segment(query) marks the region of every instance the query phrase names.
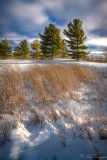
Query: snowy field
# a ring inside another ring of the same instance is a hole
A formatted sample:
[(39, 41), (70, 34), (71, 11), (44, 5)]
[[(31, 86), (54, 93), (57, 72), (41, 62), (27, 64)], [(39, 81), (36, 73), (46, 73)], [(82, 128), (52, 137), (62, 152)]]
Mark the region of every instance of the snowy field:
[(53, 59), (55, 60), (0, 60), (0, 64), (19, 64), (21, 68), (22, 66), (22, 68), (37, 64), (43, 65), (44, 64), (62, 64), (66, 65), (73, 64), (78, 64), (86, 66), (93, 66), (102, 68), (106, 68), (107, 66), (107, 64), (105, 63), (90, 62), (86, 61), (79, 61), (79, 62), (69, 59), (55, 59), (57, 60)]
[[(24, 115), (22, 124), (17, 126), (12, 129), (10, 134), (11, 138), (6, 140), (4, 144), (2, 141), (2, 134), (0, 134), (0, 160), (88, 160), (86, 159), (93, 160), (102, 159), (107, 160), (107, 89), (107, 63), (98, 63), (81, 61), (79, 62), (73, 61), (69, 59), (68, 60), (64, 59), (64, 60), (59, 59), (59, 60), (15, 60), (16, 61), (10, 60), (0, 60), (0, 65), (7, 66), (11, 65), (14, 67), (15, 64), (19, 64), (20, 68), (25, 70), (30, 67), (37, 64), (42, 67), (48, 64), (59, 64), (66, 65), (77, 64), (93, 70), (97, 68), (105, 72), (102, 76), (98, 76), (96, 83), (82, 83), (80, 88), (74, 91), (73, 98), (70, 99), (69, 95), (66, 91), (65, 96), (68, 101), (64, 105), (65, 109), (67, 104), (69, 109), (63, 110), (61, 106), (62, 102), (58, 102), (54, 107), (59, 118), (55, 121), (51, 121), (46, 118), (46, 115), (43, 115), (45, 119), (43, 123), (34, 123), (34, 121), (31, 121), (32, 117), (30, 112)], [(66, 111), (66, 116), (60, 116), (60, 113), (65, 114)], [(32, 95), (28, 94), (28, 99)], [(7, 128), (8, 131), (8, 125)]]

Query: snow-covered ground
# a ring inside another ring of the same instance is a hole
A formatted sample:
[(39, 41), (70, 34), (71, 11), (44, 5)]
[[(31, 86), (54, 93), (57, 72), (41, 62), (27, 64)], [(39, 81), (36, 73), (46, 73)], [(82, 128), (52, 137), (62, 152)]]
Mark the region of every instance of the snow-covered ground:
[(6, 65), (7, 64), (19, 64), (23, 69), (23, 67), (27, 67), (32, 65), (39, 64), (43, 65), (44, 64), (64, 64), (66, 65), (69, 64), (67, 65), (72, 64), (77, 64), (89, 66), (93, 66), (103, 68), (103, 67), (107, 67), (107, 63), (99, 63), (95, 62), (81, 61), (78, 62), (74, 60), (70, 59), (54, 59), (52, 60), (0, 60), (0, 64)]
[[(90, 84), (82, 84), (82, 87), (76, 91), (75, 91), (73, 100), (68, 100), (69, 107), (72, 111), (71, 116), (72, 114), (72, 119), (66, 118), (62, 118), (53, 123), (46, 120), (44, 125), (42, 127), (38, 124), (30, 123), (29, 116), (28, 115), (24, 116), (23, 123), (20, 127), (14, 128), (11, 133), (11, 141), (6, 141), (0, 149), (0, 160), (88, 160), (86, 159), (93, 160), (99, 156), (94, 154), (99, 153), (101, 159), (107, 160), (107, 137), (101, 141), (98, 133), (100, 129), (96, 132), (98, 125), (102, 128), (102, 123), (99, 121), (95, 122), (94, 118), (96, 113), (95, 110), (99, 110), (100, 105), (101, 113), (102, 120), (104, 117), (105, 123), (105, 131), (107, 136), (107, 97), (104, 97), (103, 101), (101, 95), (101, 101), (99, 101), (99, 94), (96, 93), (96, 89), (94, 85)], [(79, 62), (73, 61), (69, 59), (68, 60), (64, 59), (63, 60), (59, 59), (60, 60), (44, 60), (46, 61), (40, 60), (14, 60), (16, 61), (10, 60), (0, 60), (0, 64), (4, 65), (8, 65), (12, 64), (14, 67), (14, 64), (19, 64), (21, 68), (25, 68), (35, 64), (43, 65), (50, 64), (62, 64), (66, 65), (73, 64), (77, 64), (89, 67), (89, 68), (93, 69), (94, 67), (99, 68), (107, 72), (107, 64), (81, 61)], [(59, 114), (60, 107), (56, 103), (56, 110)], [(107, 78), (105, 76), (104, 85), (107, 86)], [(84, 129), (88, 124), (89, 126), (87, 133)], [(0, 142), (3, 140), (0, 134)], [(84, 126), (81, 127), (81, 125), (84, 121)], [(91, 116), (92, 121), (89, 120), (90, 116)], [(90, 139), (92, 135), (92, 140)], [(103, 90), (102, 93), (103, 96)]]

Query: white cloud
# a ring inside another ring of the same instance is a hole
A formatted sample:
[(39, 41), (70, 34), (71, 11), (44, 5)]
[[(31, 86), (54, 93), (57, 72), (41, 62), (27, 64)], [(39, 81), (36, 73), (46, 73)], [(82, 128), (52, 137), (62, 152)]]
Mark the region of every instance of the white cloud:
[(103, 46), (107, 47), (107, 38), (95, 38), (87, 40), (86, 44), (89, 45), (102, 46)]
[(18, 20), (23, 23), (23, 21), (25, 22), (26, 20), (27, 24), (31, 25), (33, 24), (40, 25), (48, 21), (48, 16), (44, 13), (44, 9), (41, 5), (34, 3), (35, 4), (20, 3), (15, 3), (14, 8), (12, 5), (9, 9), (10, 12), (13, 16), (14, 14), (15, 19)]
[(90, 55), (91, 54), (102, 54), (104, 52), (100, 51), (98, 51), (94, 50), (96, 51), (91, 51)]
[[(21, 36), (15, 33), (11, 33), (13, 32), (6, 34), (4, 35), (6, 36), (1, 37), (0, 40), (5, 39), (13, 41), (15, 45), (18, 45), (22, 40), (26, 39), (30, 45), (35, 39), (41, 40), (39, 39), (41, 38), (29, 38), (26, 36), (22, 36), (21, 34)], [(14, 46), (14, 45), (13, 44), (13, 46)]]
[(12, 32), (4, 34), (4, 36), (0, 38), (1, 39), (3, 39), (14, 40), (14, 41), (19, 40), (26, 39), (28, 37), (24, 36), (21, 35), (21, 37), (19, 34)]

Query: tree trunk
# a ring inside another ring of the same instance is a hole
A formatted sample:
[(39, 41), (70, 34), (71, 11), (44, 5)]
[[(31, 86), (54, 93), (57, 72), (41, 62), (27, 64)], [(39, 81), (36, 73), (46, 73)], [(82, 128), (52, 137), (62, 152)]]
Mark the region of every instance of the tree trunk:
[(77, 41), (77, 61), (79, 61), (79, 57), (78, 48), (78, 39)]
[(79, 57), (78, 50), (77, 48), (77, 61), (79, 61)]
[(53, 51), (52, 53), (52, 60), (53, 58)]

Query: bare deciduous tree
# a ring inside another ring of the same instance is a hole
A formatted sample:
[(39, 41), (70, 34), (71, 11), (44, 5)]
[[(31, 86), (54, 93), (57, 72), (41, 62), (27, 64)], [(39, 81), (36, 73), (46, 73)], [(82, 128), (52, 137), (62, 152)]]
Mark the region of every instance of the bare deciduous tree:
[(106, 63), (107, 61), (107, 47), (106, 47), (103, 52), (103, 56), (104, 56)]

